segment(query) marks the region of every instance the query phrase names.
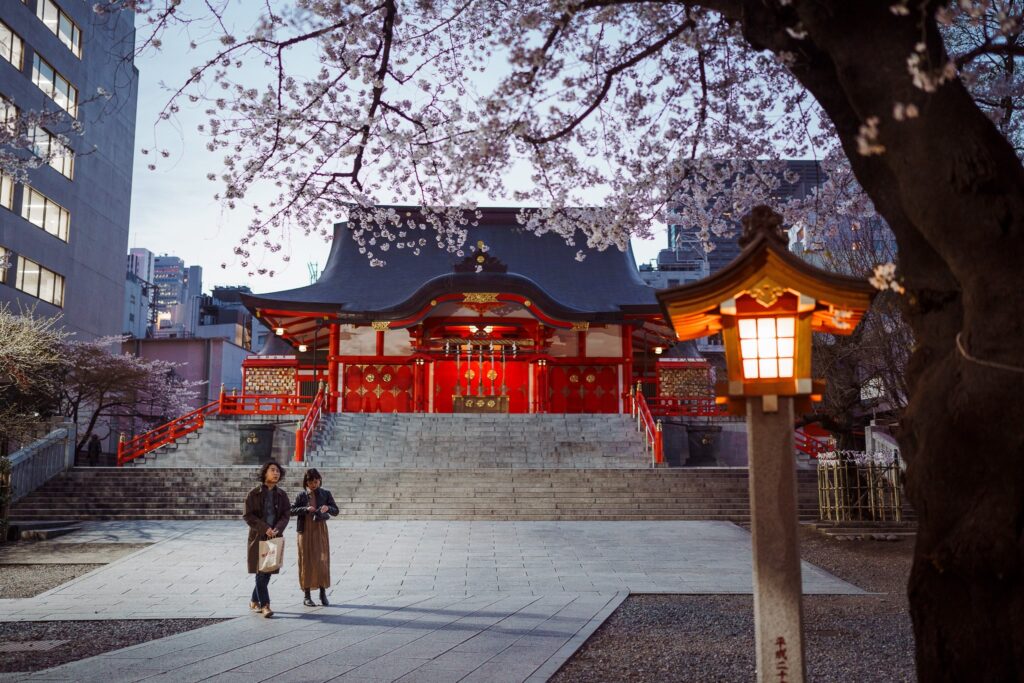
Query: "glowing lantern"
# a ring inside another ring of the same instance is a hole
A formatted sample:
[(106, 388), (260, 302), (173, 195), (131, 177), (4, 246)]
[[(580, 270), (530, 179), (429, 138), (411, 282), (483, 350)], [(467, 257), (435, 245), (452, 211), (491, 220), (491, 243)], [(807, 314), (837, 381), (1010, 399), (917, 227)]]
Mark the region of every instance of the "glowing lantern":
[(680, 341), (721, 333), (724, 341), (728, 379), (718, 387), (719, 401), (732, 403), (751, 396), (765, 396), (766, 408), (778, 396), (798, 397), (798, 408), (806, 409), (809, 399), (818, 399), (823, 385), (811, 378), (811, 332), (849, 335), (864, 315), (875, 292), (865, 279), (846, 276), (815, 268), (787, 250), (780, 216), (766, 207), (758, 207), (743, 219), (745, 233), (739, 242), (745, 249), (731, 264), (709, 278), (660, 292), (657, 296)]

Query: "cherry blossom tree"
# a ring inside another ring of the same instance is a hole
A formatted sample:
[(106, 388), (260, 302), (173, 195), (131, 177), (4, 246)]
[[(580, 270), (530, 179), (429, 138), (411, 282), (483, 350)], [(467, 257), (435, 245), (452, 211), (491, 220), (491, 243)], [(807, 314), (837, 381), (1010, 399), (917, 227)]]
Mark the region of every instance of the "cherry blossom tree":
[(78, 450), (83, 449), (91, 433), (102, 432), (101, 438), (116, 427), (133, 433), (145, 431), (190, 411), (203, 383), (183, 379), (177, 371), (181, 364), (141, 357), (118, 352), (123, 341), (122, 337), (104, 337), (86, 342), (68, 342), (62, 350), (63, 374), (60, 391), (60, 412), (79, 426)]
[(67, 335), (60, 329), (59, 318), (37, 316), (33, 310), (14, 311), (8, 305), (0, 305), (0, 455), (5, 455), (17, 445), (31, 439), (39, 427), (41, 419), (54, 411), (61, 367), (60, 347)]
[[(238, 31), (226, 0), (185, 5), (177, 0), (99, 0), (98, 13), (130, 7), (146, 10), (154, 31), (143, 41), (150, 46), (182, 27), (207, 54), (166, 105), (168, 119), (187, 101), (206, 107), (208, 148), (225, 156), (222, 170), (210, 174), (227, 206), (249, 206), (256, 216), (235, 251), (247, 263), (255, 250), (279, 251), (289, 228), (320, 235), (355, 210), (362, 220), (352, 235), (369, 259), (384, 262), (390, 249), (461, 248), (477, 200), (515, 200), (545, 207), (521, 219), (528, 231), (551, 231), (598, 248), (624, 245), (630, 235), (645, 235), (683, 186), (702, 187), (693, 170), (714, 174), (714, 160), (826, 156), (832, 144), (841, 149), (859, 186), (896, 237), (900, 260), (875, 271), (874, 281), (898, 294), (916, 342), (906, 376), (910, 396), (900, 439), (907, 460), (909, 493), (921, 520), (909, 590), (922, 680), (1015, 680), (1024, 675), (1024, 560), (1020, 521), (1024, 516), (1024, 450), (1017, 425), (1024, 424), (1024, 299), (1019, 296), (1024, 255), (1024, 178), (1015, 126), (1021, 12), (1018, 3), (984, 0), (551, 0), (437, 2), (298, 0), (285, 7), (262, 3), (252, 30)], [(393, 209), (374, 208), (379, 202), (406, 202), (427, 207), (422, 221)], [(827, 214), (786, 215), (811, 230)], [(600, 209), (575, 209), (594, 202), (585, 189), (604, 197)], [(516, 170), (528, 175), (526, 186), (509, 181)], [(295, 69), (312, 54), (317, 67)]]

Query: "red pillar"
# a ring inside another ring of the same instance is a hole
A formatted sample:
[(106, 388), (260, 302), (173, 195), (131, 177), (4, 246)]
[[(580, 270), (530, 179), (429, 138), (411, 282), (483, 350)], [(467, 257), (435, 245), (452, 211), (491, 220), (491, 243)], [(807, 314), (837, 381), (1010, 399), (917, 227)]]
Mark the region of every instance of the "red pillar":
[(327, 365), (328, 371), (328, 395), (329, 399), (327, 409), (328, 414), (337, 412), (338, 392), (338, 358), (340, 354), (340, 333), (338, 323), (331, 323), (329, 327), (329, 336), (328, 359)]
[(621, 329), (622, 335), (623, 377), (623, 385), (621, 388), (624, 396), (628, 396), (630, 389), (633, 385), (633, 351), (632, 336), (633, 328), (628, 324), (624, 324)]

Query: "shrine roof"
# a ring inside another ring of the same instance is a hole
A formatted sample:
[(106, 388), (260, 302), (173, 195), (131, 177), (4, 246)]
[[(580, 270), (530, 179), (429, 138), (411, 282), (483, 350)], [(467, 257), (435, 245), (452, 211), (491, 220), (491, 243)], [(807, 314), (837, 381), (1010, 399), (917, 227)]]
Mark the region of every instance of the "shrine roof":
[[(557, 234), (532, 235), (515, 220), (519, 208), (484, 208), (477, 227), (469, 227), (462, 257), (436, 246), (435, 232), (414, 230), (414, 237), (428, 239), (418, 255), (408, 248), (375, 252), (387, 261), (384, 266), (373, 266), (352, 237), (352, 223), (336, 223), (330, 253), (322, 274), (314, 284), (293, 289), (257, 295), (242, 295), (243, 302), (252, 310), (300, 311), (338, 315), (347, 320), (398, 320), (441, 295), (456, 292), (494, 292), (523, 295), (553, 315), (582, 320), (617, 320), (627, 313), (654, 315), (661, 313), (654, 290), (640, 279), (630, 247), (623, 251), (613, 247), (600, 251), (588, 248), (582, 235), (570, 246)], [(476, 272), (477, 259), (483, 256), (483, 272)], [(583, 251), (583, 261), (577, 260), (577, 251)], [(476, 251), (481, 241), (487, 250)], [(414, 208), (392, 207), (403, 212)]]

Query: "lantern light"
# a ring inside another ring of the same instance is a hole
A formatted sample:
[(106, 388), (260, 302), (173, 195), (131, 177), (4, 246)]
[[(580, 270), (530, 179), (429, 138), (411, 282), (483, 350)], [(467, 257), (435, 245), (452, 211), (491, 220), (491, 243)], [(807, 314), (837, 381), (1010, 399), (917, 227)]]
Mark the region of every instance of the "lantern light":
[(661, 355), (664, 351), (663, 347), (659, 346), (655, 346), (653, 350), (656, 355)]
[(285, 329), (282, 327), (277, 327), (275, 330), (275, 334), (278, 336), (283, 336), (285, 333)]
[(307, 350), (307, 345), (303, 344), (301, 344), (297, 347), (300, 353), (305, 353)]

